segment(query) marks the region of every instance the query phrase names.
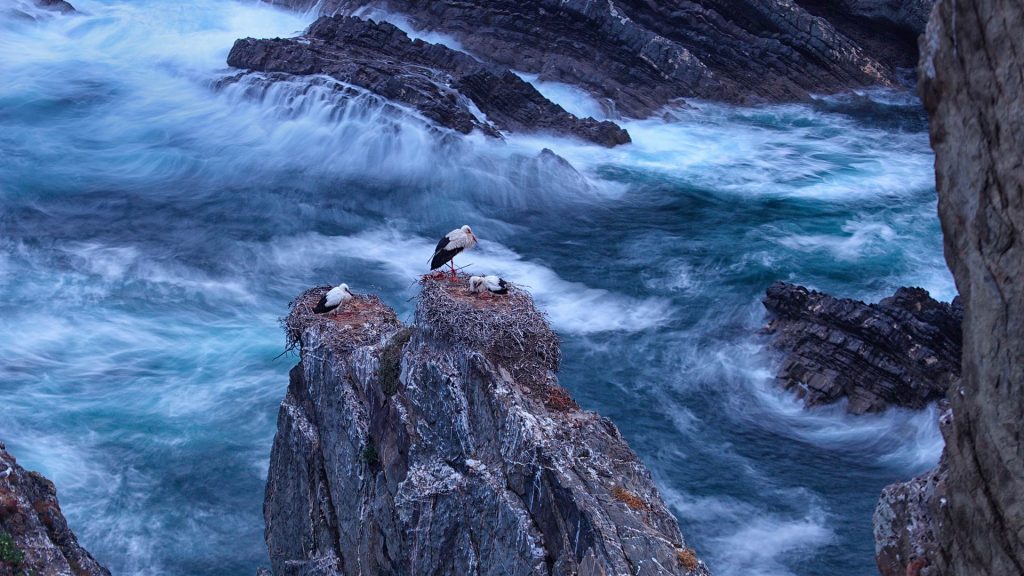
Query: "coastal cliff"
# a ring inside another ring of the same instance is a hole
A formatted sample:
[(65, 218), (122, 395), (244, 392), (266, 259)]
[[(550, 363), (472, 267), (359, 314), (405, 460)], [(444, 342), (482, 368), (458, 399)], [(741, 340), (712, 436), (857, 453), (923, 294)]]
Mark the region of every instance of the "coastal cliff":
[(41, 576), (110, 576), (110, 572), (102, 566), (79, 544), (75, 535), (69, 528), (60, 508), (54, 484), (37, 472), (26, 471), (6, 449), (4, 444), (0, 442), (0, 576), (18, 576), (31, 574)]
[[(962, 382), (950, 391), (952, 420), (943, 430), (947, 445), (938, 474), (942, 479), (941, 496), (933, 495), (924, 506), (938, 544), (908, 566), (921, 575), (1024, 575), (1024, 434), (1020, 433), (1024, 415), (1024, 283), (1024, 170), (1020, 167), (1024, 151), (1024, 58), (1024, 5), (1008, 0), (939, 1), (932, 13), (922, 45), (919, 73), (921, 94), (930, 118), (930, 138), (936, 155), (935, 170), (946, 257), (964, 303)], [(914, 534), (902, 535), (913, 541)]]
[(526, 292), (514, 287), (508, 296), (482, 299), (467, 292), (464, 278), (457, 283), (424, 279), (413, 325), (405, 325), (375, 296), (360, 296), (337, 315), (315, 315), (310, 310), (326, 288), (308, 290), (294, 302), (286, 322), (290, 342), (299, 347), (301, 361), (291, 372), (289, 389), (280, 410), (265, 499), (266, 538), (274, 574), (709, 574), (706, 568), (684, 541), (675, 519), (665, 506), (648, 472), (609, 420), (580, 409), (555, 377), (560, 361), (559, 341)]

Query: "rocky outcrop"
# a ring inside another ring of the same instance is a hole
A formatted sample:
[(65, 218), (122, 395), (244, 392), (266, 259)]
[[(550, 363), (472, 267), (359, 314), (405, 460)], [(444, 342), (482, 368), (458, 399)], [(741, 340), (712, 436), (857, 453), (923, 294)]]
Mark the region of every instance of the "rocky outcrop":
[(41, 576), (110, 576), (110, 572), (99, 564), (88, 552), (79, 545), (75, 536), (68, 526), (61, 511), (53, 483), (38, 473), (24, 470), (6, 450), (4, 444), (0, 442), (0, 576), (31, 574)]
[(607, 147), (630, 142), (628, 134), (612, 122), (578, 118), (542, 96), (533, 86), (506, 68), (480, 62), (468, 55), (445, 46), (412, 39), (390, 23), (338, 16), (319, 18), (300, 38), (259, 40), (250, 38), (238, 40), (230, 51), (228, 65), (254, 71), (306, 76), (323, 74), (347, 84), (363, 88), (388, 100), (409, 106), (438, 124), (465, 134), (477, 129), (495, 137), (499, 131), (546, 131), (572, 135)]
[(1014, 0), (939, 0), (928, 24), (919, 71), (921, 95), (929, 116), (946, 258), (964, 302), (962, 385), (950, 395), (954, 418), (946, 440), (944, 458), (948, 469), (945, 483), (948, 505), (940, 509), (936, 571), (943, 575), (1024, 575), (1024, 321), (1024, 170), (1021, 163), (1024, 151), (1024, 5)]
[(764, 331), (771, 336), (770, 347), (785, 354), (776, 376), (783, 386), (798, 393), (807, 406), (831, 403), (847, 397), (847, 411), (859, 413), (883, 410), (890, 406), (921, 408), (930, 402), (944, 398), (949, 387), (960, 375), (962, 310), (957, 299), (951, 304), (938, 302), (921, 288), (900, 288), (894, 295), (875, 304), (837, 298), (796, 285), (778, 282), (769, 288), (763, 302), (772, 317)]
[[(947, 505), (946, 490), (947, 467), (944, 458), (936, 468), (906, 482), (893, 484), (884, 489), (874, 511), (873, 526), (876, 551), (876, 560), (881, 576), (940, 576), (935, 566), (938, 552), (938, 534), (941, 527), (937, 520), (941, 517), (941, 508)], [(945, 437), (951, 429), (952, 413), (947, 408), (939, 419), (940, 427)]]
[(40, 7), (66, 14), (76, 12), (75, 8), (68, 2), (64, 0), (35, 0), (35, 4)]
[[(874, 45), (861, 45), (838, 31), (826, 18), (818, 17), (793, 0), (672, 0), (664, 3), (645, 0), (492, 0), (485, 2), (421, 0), (325, 0), (316, 4), (324, 14), (399, 13), (418, 28), (451, 34), (473, 56), (519, 71), (537, 74), (541, 80), (562, 82), (583, 88), (606, 105), (610, 113), (642, 118), (683, 97), (733, 101), (788, 101), (806, 99), (811, 94), (898, 83), (893, 65), (869, 51)], [(307, 10), (314, 4), (308, 0), (276, 0), (280, 3)], [(903, 41), (913, 58), (915, 49), (912, 39)]]
[(610, 421), (580, 409), (555, 379), (560, 360), (559, 343), (527, 293), (515, 288), (508, 296), (482, 299), (468, 293), (464, 277), (457, 283), (424, 279), (414, 324), (404, 326), (376, 297), (360, 296), (336, 316), (315, 315), (310, 309), (327, 288), (311, 289), (295, 301), (286, 322), (290, 340), (302, 351), (280, 411), (265, 497), (266, 538), (275, 575), (295, 574), (708, 574), (704, 566), (684, 543), (675, 519), (663, 503), (647, 471)]

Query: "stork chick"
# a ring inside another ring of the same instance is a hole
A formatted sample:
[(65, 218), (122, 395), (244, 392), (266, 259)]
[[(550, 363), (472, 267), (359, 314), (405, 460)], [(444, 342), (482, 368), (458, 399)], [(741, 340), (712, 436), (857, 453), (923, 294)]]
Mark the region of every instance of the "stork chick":
[(473, 293), (479, 293), (488, 297), (492, 294), (499, 294), (503, 295), (508, 293), (511, 284), (505, 280), (495, 275), (490, 275), (486, 276), (472, 276), (469, 280), (469, 291)]

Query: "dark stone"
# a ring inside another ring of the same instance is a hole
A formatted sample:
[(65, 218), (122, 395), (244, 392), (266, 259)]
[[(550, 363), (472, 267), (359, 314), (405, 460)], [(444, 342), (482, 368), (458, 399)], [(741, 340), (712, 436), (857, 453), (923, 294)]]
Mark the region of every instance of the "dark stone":
[(949, 387), (960, 375), (962, 310), (957, 299), (951, 304), (935, 301), (921, 288), (900, 288), (894, 295), (876, 304), (837, 298), (796, 285), (778, 282), (769, 287), (763, 303), (773, 317), (764, 331), (771, 336), (770, 347), (785, 353), (777, 377), (786, 388), (797, 391), (808, 406), (832, 403), (846, 397), (849, 401), (847, 408), (852, 413), (880, 411), (892, 406), (919, 408), (944, 397)]
[[(300, 75), (326, 74), (342, 82), (366, 89), (391, 101), (410, 106), (438, 124), (465, 134), (477, 129), (495, 137), (499, 131), (546, 131), (570, 135), (609, 147), (630, 142), (628, 133), (612, 122), (577, 118), (541, 95), (534, 87), (504, 67), (481, 63), (468, 55), (441, 45), (411, 39), (399, 29), (388, 23), (339, 16), (321, 18), (300, 38), (260, 40), (249, 38), (236, 41), (228, 57), (228, 65), (254, 71)], [(473, 109), (474, 104), (487, 118), (480, 118)]]
[[(392, 310), (370, 296), (353, 300), (336, 317), (309, 313), (324, 289), (313, 289), (296, 299), (286, 323), (291, 337), (297, 337), (302, 352), (281, 407), (272, 453), (265, 503), (266, 535), (274, 575), (445, 574), (522, 575), (576, 574), (707, 575), (708, 571), (685, 545), (676, 520), (665, 506), (648, 472), (609, 421), (565, 401), (550, 409), (551, 397), (569, 397), (555, 376), (560, 360), (558, 341), (527, 293), (513, 287), (508, 295), (487, 300), (468, 293), (465, 276), (457, 283), (425, 279), (414, 325), (402, 326)], [(391, 383), (397, 362), (398, 386)]]
[[(664, 2), (645, 0), (491, 0), (483, 3), (448, 0), (326, 0), (319, 5), (323, 14), (351, 14), (374, 9), (403, 14), (418, 28), (443, 32), (454, 37), (470, 54), (515, 70), (538, 74), (541, 80), (558, 81), (581, 87), (605, 104), (610, 111), (633, 117), (645, 117), (682, 98), (699, 98), (737, 102), (805, 100), (812, 93), (830, 93), (872, 86), (885, 86), (898, 84), (888, 43), (891, 35), (909, 55), (901, 59), (905, 66), (916, 57), (912, 34), (882, 34), (879, 41), (860, 43), (839, 31), (827, 18), (815, 16), (799, 3), (786, 0), (672, 0)], [(874, 14), (870, 9), (826, 10), (849, 21), (851, 13)], [(308, 10), (308, 0), (278, 0), (282, 4)]]
[(75, 8), (70, 3), (63, 0), (35, 0), (35, 4), (40, 7), (66, 14), (76, 12)]
[[(0, 576), (34, 574), (41, 576), (110, 576), (110, 572), (102, 566), (84, 549), (79, 545), (76, 537), (67, 524), (61, 510), (53, 483), (38, 473), (24, 470), (6, 450), (4, 444), (0, 442), (0, 537), (9, 536), (17, 550), (6, 559), (0, 557)], [(13, 555), (21, 558), (18, 562), (12, 562)]]

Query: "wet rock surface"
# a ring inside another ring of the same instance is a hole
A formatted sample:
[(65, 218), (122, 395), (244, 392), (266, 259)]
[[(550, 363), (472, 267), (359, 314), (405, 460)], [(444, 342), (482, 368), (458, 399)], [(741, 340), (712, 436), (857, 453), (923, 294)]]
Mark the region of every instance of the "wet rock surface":
[(78, 542), (63, 516), (53, 483), (37, 472), (25, 471), (0, 442), (0, 576), (20, 576), (24, 574), (43, 576), (109, 576), (110, 572), (99, 564)]
[(289, 39), (241, 39), (235, 43), (228, 57), (228, 65), (253, 71), (303, 76), (327, 75), (343, 83), (365, 89), (392, 102), (408, 105), (436, 124), (464, 133), (478, 130), (496, 137), (499, 131), (540, 131), (570, 135), (606, 146), (629, 143), (628, 133), (612, 122), (578, 118), (542, 96), (534, 87), (506, 68), (481, 62), (466, 54), (441, 45), (411, 39), (402, 31), (389, 23), (337, 16), (319, 18), (302, 37)]
[(901, 288), (892, 296), (874, 304), (834, 297), (796, 285), (778, 282), (768, 289), (763, 302), (771, 317), (765, 331), (770, 337), (770, 347), (784, 354), (777, 376), (781, 384), (801, 396), (807, 406), (832, 403), (844, 398), (848, 399), (847, 409), (853, 413), (880, 411), (892, 406), (922, 408), (929, 403), (944, 398), (950, 386), (960, 376), (962, 310), (957, 299), (951, 304), (935, 301), (921, 288)]
[[(871, 26), (860, 26), (868, 42), (860, 43), (838, 30), (827, 17), (817, 16), (799, 3), (786, 0), (716, 0), (653, 2), (642, 0), (547, 0), (474, 2), (421, 0), (329, 0), (316, 4), (323, 14), (399, 14), (419, 29), (443, 32), (453, 37), (471, 55), (512, 69), (539, 75), (540, 80), (561, 82), (581, 87), (603, 103), (609, 113), (643, 118), (684, 97), (738, 102), (803, 100), (813, 93), (829, 93), (857, 88), (898, 84), (889, 39), (898, 41), (900, 51), (908, 51), (901, 64), (909, 67), (916, 56), (915, 34), (871, 36)], [(278, 0), (281, 4), (304, 10), (313, 7), (309, 0)], [(827, 16), (837, 14), (848, 20), (847, 12), (833, 9), (824, 2)]]
[(326, 288), (312, 289), (296, 299), (286, 323), (290, 340), (302, 350), (279, 414), (265, 501), (266, 537), (274, 574), (703, 574), (709, 573), (684, 542), (676, 521), (662, 501), (648, 472), (608, 420), (580, 409), (554, 376), (560, 361), (558, 341), (528, 294), (515, 287), (507, 297), (482, 298), (468, 293), (465, 276), (458, 282), (424, 279), (414, 324), (401, 324), (392, 310), (373, 297), (361, 297), (336, 316), (318, 316), (309, 311)]

